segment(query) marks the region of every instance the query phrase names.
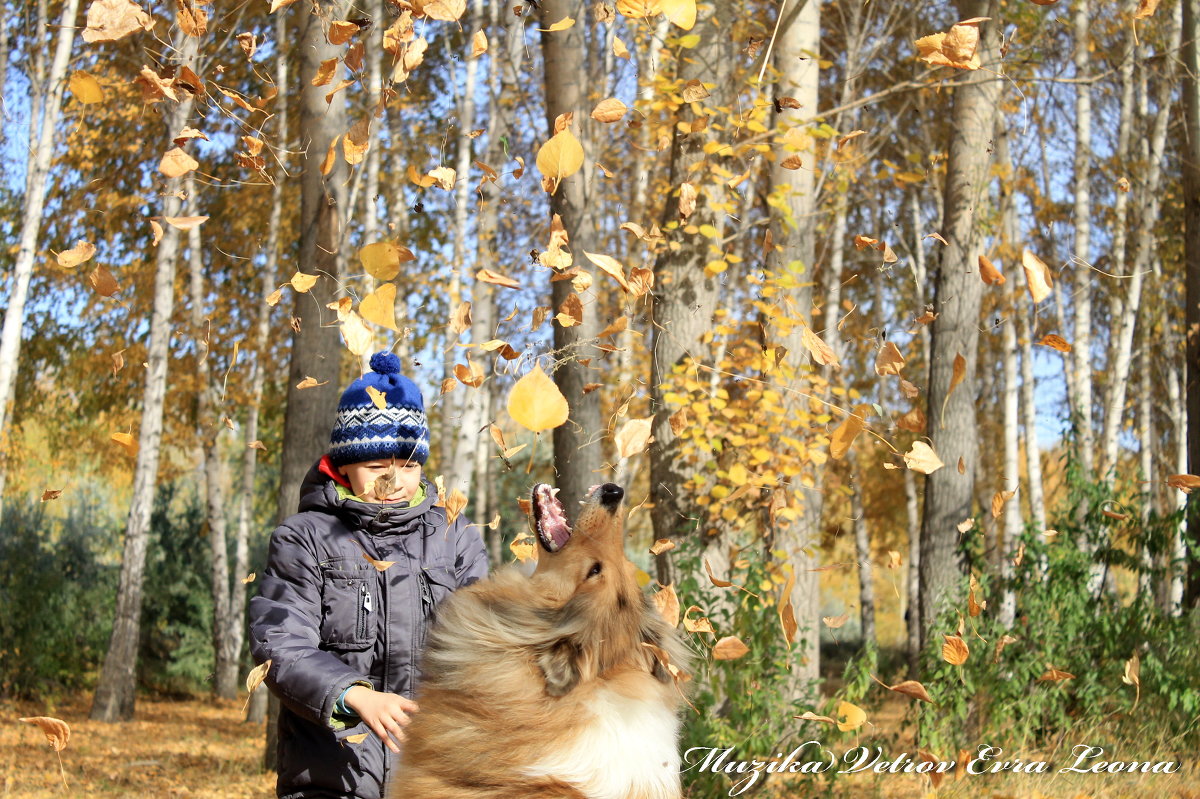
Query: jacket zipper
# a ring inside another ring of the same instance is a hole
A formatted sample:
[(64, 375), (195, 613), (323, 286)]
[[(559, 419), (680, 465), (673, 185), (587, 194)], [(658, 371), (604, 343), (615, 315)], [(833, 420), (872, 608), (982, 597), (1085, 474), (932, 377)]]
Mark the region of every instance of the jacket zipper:
[(370, 592), (365, 582), (360, 585), (360, 594), (361, 600), (357, 617), (357, 636), (360, 641), (366, 638), (367, 632), (367, 615), (372, 611)]

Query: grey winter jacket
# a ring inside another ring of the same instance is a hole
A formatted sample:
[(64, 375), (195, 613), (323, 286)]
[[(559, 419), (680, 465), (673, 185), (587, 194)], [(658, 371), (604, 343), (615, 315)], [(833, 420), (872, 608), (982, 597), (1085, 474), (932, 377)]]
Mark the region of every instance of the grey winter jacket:
[[(437, 489), (426, 481), (426, 501), (410, 509), (340, 498), (334, 483), (316, 464), (302, 485), (299, 513), (286, 519), (271, 537), (268, 561), (257, 596), (249, 602), (250, 644), (255, 663), (272, 660), (265, 682), (280, 699), (278, 796), (283, 797), (347, 797), (381, 799), (396, 758), (358, 717), (334, 717), (334, 704), (345, 688), (362, 681), (376, 689), (414, 697), (419, 679), (417, 662), (435, 606), (450, 593), (487, 575), (487, 561), (480, 530), (460, 517), (450, 526), (443, 508), (434, 507)], [(363, 556), (395, 564), (380, 572)], [(344, 742), (345, 737), (368, 732), (360, 743)]]

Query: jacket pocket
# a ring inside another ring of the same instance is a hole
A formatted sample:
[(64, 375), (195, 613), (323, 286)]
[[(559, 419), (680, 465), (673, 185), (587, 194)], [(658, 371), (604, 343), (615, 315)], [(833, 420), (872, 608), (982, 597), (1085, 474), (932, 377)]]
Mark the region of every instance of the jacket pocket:
[(376, 604), (369, 575), (365, 570), (353, 570), (322, 568), (322, 613), (320, 635), (323, 643), (332, 648), (344, 650), (361, 650), (370, 647), (377, 637)]

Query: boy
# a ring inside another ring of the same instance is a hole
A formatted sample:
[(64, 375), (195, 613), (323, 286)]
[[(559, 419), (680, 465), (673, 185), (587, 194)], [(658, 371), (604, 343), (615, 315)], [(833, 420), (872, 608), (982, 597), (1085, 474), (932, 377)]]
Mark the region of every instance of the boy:
[[(417, 661), (434, 608), (449, 593), (486, 575), (487, 563), (481, 535), (461, 517), (449, 525), (444, 508), (435, 507), (436, 489), (421, 476), (429, 451), (429, 432), (420, 390), (400, 373), (399, 357), (383, 351), (370, 359), (372, 372), (354, 381), (340, 400), (329, 451), (310, 471), (302, 485), (299, 513), (288, 518), (273, 534), (259, 595), (250, 602), (250, 645), (255, 662), (273, 661), (265, 681), (281, 700), (277, 795), (289, 799), (307, 797), (382, 799), (410, 713), (416, 712)], [(355, 744), (345, 738), (372, 732)]]

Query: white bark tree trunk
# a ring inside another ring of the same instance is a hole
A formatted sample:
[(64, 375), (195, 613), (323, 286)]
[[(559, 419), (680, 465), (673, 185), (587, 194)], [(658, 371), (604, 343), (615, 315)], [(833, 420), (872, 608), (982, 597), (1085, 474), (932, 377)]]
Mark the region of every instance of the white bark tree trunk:
[[(170, 342), (170, 321), (174, 306), (174, 283), (180, 246), (180, 230), (164, 224), (164, 233), (156, 254), (153, 308), (150, 323), (142, 415), (137, 442), (139, 446), (133, 481), (133, 494), (127, 522), (115, 615), (110, 643), (96, 690), (90, 715), (93, 720), (109, 722), (132, 719), (136, 698), (136, 674), (145, 559), (149, 543), (150, 520), (155, 498), (158, 467), (161, 449)], [(192, 114), (193, 99), (189, 94), (167, 113), (166, 139), (176, 135)], [(194, 67), (199, 40), (176, 30), (175, 47), (178, 63)], [(165, 217), (179, 216), (182, 202), (178, 194), (183, 185), (182, 178), (168, 179), (161, 215)]]
[(864, 648), (873, 648), (878, 646), (875, 621), (874, 569), (871, 554), (870, 539), (861, 487), (857, 481), (852, 484), (851, 508), (859, 582), (860, 619), (862, 640)]
[[(1075, 386), (1075, 406), (1072, 410), (1079, 427), (1077, 440), (1078, 454), (1085, 478), (1090, 479), (1094, 467), (1092, 419), (1092, 375), (1091, 352), (1093, 274), (1088, 267), (1076, 262), (1074, 269), (1075, 280), (1072, 295), (1074, 304), (1073, 361), (1072, 379)], [(1073, 217), (1074, 221), (1073, 254), (1080, 261), (1090, 263), (1090, 203), (1091, 120), (1091, 84), (1079, 82), (1076, 86)], [(1090, 0), (1078, 0), (1073, 17), (1075, 77), (1080, 80), (1090, 75)], [(1087, 511), (1083, 507), (1079, 519)]]
[(26, 163), (26, 180), (17, 254), (13, 267), (0, 338), (0, 514), (7, 473), (7, 457), (6, 438), (13, 427), (10, 406), (13, 402), (20, 355), (22, 330), (29, 287), (38, 250), (38, 240), (45, 208), (47, 178), (53, 161), (56, 127), (60, 114), (73, 41), (76, 35), (75, 24), (80, 0), (66, 0), (63, 6), (51, 67), (46, 82), (30, 79), (31, 102), (30, 149)]

